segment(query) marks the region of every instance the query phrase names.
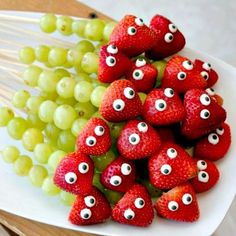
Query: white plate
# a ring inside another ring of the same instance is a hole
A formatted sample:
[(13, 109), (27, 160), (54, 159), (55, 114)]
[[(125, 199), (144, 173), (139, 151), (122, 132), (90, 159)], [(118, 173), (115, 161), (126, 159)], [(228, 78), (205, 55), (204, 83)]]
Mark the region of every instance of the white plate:
[[(140, 236), (159, 235), (163, 236), (168, 235), (182, 236), (187, 235), (211, 235), (220, 224), (231, 204), (235, 194), (236, 164), (236, 146), (233, 138), (231, 148), (224, 160), (216, 162), (221, 172), (221, 177), (219, 182), (214, 189), (206, 193), (200, 194), (198, 196), (201, 214), (200, 219), (194, 223), (182, 223), (170, 221), (156, 217), (150, 227), (144, 228), (132, 227), (115, 223), (111, 221), (98, 225), (82, 227), (74, 226), (67, 221), (67, 216), (70, 209), (61, 205), (56, 197), (49, 197), (44, 195), (41, 190), (31, 186), (27, 178), (20, 178), (13, 173), (11, 165), (4, 163), (0, 158), (0, 209), (30, 219), (56, 226), (81, 231), (104, 235), (133, 235)], [(236, 99), (236, 94), (235, 90), (236, 84), (236, 69), (220, 60), (200, 52), (194, 51), (190, 49), (186, 49), (179, 53), (192, 59), (199, 58), (212, 64), (219, 74), (220, 79), (215, 88), (224, 98), (224, 106), (228, 113), (227, 121), (231, 126), (232, 136), (236, 137), (236, 125), (235, 121), (236, 113), (235, 103)], [(20, 143), (11, 140), (4, 129), (0, 128), (0, 149), (9, 144), (13, 144), (19, 145)], [(29, 17), (38, 18), (39, 14), (29, 14), (23, 13), (19, 15)], [(0, 30), (0, 38), (3, 36)], [(25, 44), (29, 44), (27, 41)]]

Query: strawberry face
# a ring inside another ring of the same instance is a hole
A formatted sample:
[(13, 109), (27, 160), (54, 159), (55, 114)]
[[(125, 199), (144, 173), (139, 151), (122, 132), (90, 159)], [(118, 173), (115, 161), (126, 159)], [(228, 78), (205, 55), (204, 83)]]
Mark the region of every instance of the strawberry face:
[(136, 175), (135, 166), (133, 163), (127, 160), (122, 157), (118, 157), (105, 168), (101, 175), (101, 183), (107, 188), (112, 190), (121, 192), (125, 192), (130, 189), (130, 188), (134, 183)]
[(223, 98), (218, 94), (216, 94), (214, 89), (212, 88), (208, 88), (205, 90), (209, 96), (221, 106), (223, 105)]
[(119, 81), (114, 81), (107, 89), (103, 97), (100, 107), (100, 112), (103, 117), (107, 120), (113, 122), (119, 122), (135, 118), (136, 116), (140, 115), (142, 106), (142, 104), (136, 89), (133, 84), (133, 83), (127, 80), (117, 80)]
[(96, 156), (104, 154), (110, 149), (111, 145), (111, 139), (109, 127), (103, 119), (94, 117), (96, 118), (91, 118), (87, 123), (83, 130), (82, 130), (77, 138), (77, 148), (82, 152), (88, 155), (92, 155)]
[(85, 194), (91, 191), (92, 186), (92, 182), (94, 170), (94, 166), (92, 161), (89, 157), (84, 154), (76, 152), (68, 155), (64, 158), (62, 160), (57, 168), (55, 173), (54, 176), (54, 182), (57, 186), (63, 190), (76, 195), (81, 194)]
[(74, 203), (69, 215), (69, 220), (72, 224), (79, 225), (87, 225), (100, 223), (104, 221), (110, 217), (111, 211), (109, 203), (100, 191), (94, 187), (93, 187), (91, 191), (88, 194), (84, 195), (77, 195), (75, 203)]
[(125, 54), (130, 57), (136, 56), (140, 54), (153, 47), (155, 40), (156, 36), (155, 32), (145, 25), (142, 19), (132, 15), (126, 15), (118, 24), (114, 29), (111, 35), (110, 36), (110, 43), (114, 44)]
[(174, 89), (177, 93), (184, 93), (189, 90), (195, 88), (203, 89), (207, 87), (207, 84), (205, 80), (199, 73), (199, 71), (195, 66), (188, 58), (177, 55), (171, 58), (167, 63), (162, 81), (162, 87), (167, 88), (165, 87), (170, 87)]
[(178, 29), (176, 25), (174, 24), (168, 19), (160, 15), (155, 15), (152, 19), (150, 23), (150, 27), (156, 34), (156, 40), (155, 45), (152, 49), (147, 52), (147, 55), (149, 58), (159, 60), (172, 55), (176, 53), (182, 49), (184, 47), (185, 43), (185, 39), (183, 35)]
[(175, 144), (171, 143), (166, 143), (162, 145), (161, 150), (156, 155), (152, 156), (149, 160), (148, 167), (149, 171), (150, 181), (155, 187), (162, 189), (170, 189), (178, 185), (183, 183), (197, 175), (197, 168), (195, 163), (185, 150), (179, 146)]
[(191, 222), (196, 221), (199, 217), (199, 210), (197, 201), (196, 196), (193, 189), (191, 185), (186, 183), (180, 186), (178, 186), (174, 188), (166, 193), (163, 193), (163, 194), (157, 201), (155, 205), (158, 214), (163, 217), (169, 219), (178, 221)]
[(175, 93), (173, 89), (169, 88), (164, 88), (166, 89), (156, 89), (151, 91), (147, 96), (143, 106), (143, 116), (146, 121), (153, 125), (167, 125), (179, 122), (179, 121), (183, 120), (185, 113), (184, 108), (182, 102), (179, 97), (178, 94)]
[(146, 188), (139, 184), (137, 184), (133, 185), (133, 186), (114, 207), (112, 211), (112, 216), (113, 220), (123, 224), (127, 224), (131, 225), (140, 226), (144, 227), (150, 225), (154, 217), (154, 215), (151, 198), (150, 197), (146, 189)]
[(158, 134), (154, 128), (153, 128), (148, 124), (142, 121), (138, 120), (134, 120), (127, 122), (127, 123), (123, 128), (118, 139), (117, 146), (117, 148), (121, 155), (128, 159), (132, 159), (133, 160), (148, 157), (152, 155), (159, 149), (160, 145), (160, 139)]

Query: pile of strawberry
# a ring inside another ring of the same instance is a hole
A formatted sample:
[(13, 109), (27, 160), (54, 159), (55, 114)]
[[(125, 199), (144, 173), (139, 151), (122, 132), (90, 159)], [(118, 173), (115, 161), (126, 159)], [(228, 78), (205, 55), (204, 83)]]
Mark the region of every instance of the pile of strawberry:
[[(114, 221), (126, 224), (140, 226), (148, 226), (154, 218), (154, 207), (158, 215), (168, 219), (180, 221), (193, 222), (199, 218), (199, 211), (196, 194), (209, 190), (216, 184), (219, 178), (219, 172), (214, 162), (224, 157), (229, 148), (231, 141), (230, 128), (225, 122), (226, 112), (222, 106), (223, 100), (210, 88), (218, 81), (218, 76), (209, 63), (205, 63), (199, 60), (192, 61), (179, 55), (175, 55), (169, 59), (166, 65), (160, 88), (155, 88), (156, 78), (159, 71), (150, 63), (151, 59), (161, 59), (168, 57), (182, 49), (186, 43), (184, 37), (174, 24), (164, 17), (159, 15), (154, 16), (149, 27), (144, 24), (142, 19), (127, 14), (117, 25), (111, 35), (109, 44), (101, 47), (98, 79), (102, 82), (111, 83), (104, 94), (99, 111), (102, 117), (92, 117), (77, 138), (77, 151), (66, 156), (59, 165), (55, 173), (54, 183), (62, 189), (78, 196), (69, 215), (69, 219), (73, 224), (84, 225), (99, 223), (104, 221), (111, 216)], [(108, 189), (124, 193), (123, 197), (112, 207), (104, 196), (92, 183), (94, 172), (94, 165), (90, 156), (98, 156), (108, 152), (112, 145), (117, 149), (119, 156), (105, 168), (101, 175), (101, 184)], [(147, 170), (152, 185), (163, 191), (161, 196), (153, 202), (146, 188), (138, 181)], [(107, 122), (126, 122), (116, 142), (112, 144), (112, 140)], [(184, 150), (186, 146), (194, 146), (193, 157)], [(138, 92), (143, 92), (147, 94), (145, 101), (141, 102)], [(144, 53), (149, 60), (142, 57), (134, 58)]]

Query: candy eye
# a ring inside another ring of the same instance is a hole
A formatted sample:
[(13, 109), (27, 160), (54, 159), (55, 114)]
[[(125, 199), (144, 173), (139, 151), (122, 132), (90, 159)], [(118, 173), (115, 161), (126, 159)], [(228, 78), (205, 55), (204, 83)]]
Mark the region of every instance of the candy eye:
[(192, 70), (193, 68), (193, 63), (191, 61), (187, 60), (183, 62), (182, 65), (186, 70)]
[(136, 198), (134, 203), (136, 208), (140, 209), (144, 207), (145, 206), (145, 202), (143, 198)]
[(129, 99), (133, 99), (135, 96), (135, 91), (130, 87), (126, 87), (124, 90), (124, 96)]
[(171, 173), (172, 169), (170, 165), (166, 164), (165, 164), (161, 166), (161, 173), (165, 175), (169, 175)]
[(129, 175), (131, 173), (132, 169), (130, 165), (126, 163), (123, 163), (121, 166), (121, 173), (124, 175)]
[(105, 130), (103, 126), (96, 126), (94, 130), (95, 134), (98, 136), (102, 136), (104, 134)]
[(206, 94), (202, 94), (200, 97), (200, 101), (202, 105), (208, 106), (211, 102), (211, 101), (210, 97)]
[(136, 17), (135, 22), (138, 26), (143, 26), (144, 24), (144, 23), (143, 19), (139, 18), (137, 18)]
[(210, 96), (214, 96), (215, 94), (215, 90), (212, 88), (208, 88), (205, 90)]
[(209, 63), (203, 63), (202, 68), (208, 71), (211, 70), (211, 64)]
[(173, 41), (174, 38), (172, 33), (169, 33), (165, 34), (164, 38), (165, 42), (169, 43)]
[(166, 88), (164, 91), (165, 96), (170, 98), (174, 96), (174, 90), (170, 88)]
[(83, 162), (79, 164), (78, 169), (80, 173), (84, 174), (88, 172), (89, 170), (89, 165), (85, 162)]
[(160, 111), (164, 111), (167, 107), (167, 106), (166, 102), (162, 99), (159, 99), (155, 101), (155, 106), (156, 110)]
[(213, 133), (212, 133), (208, 135), (208, 139), (209, 143), (210, 143), (214, 145), (218, 144), (219, 140), (219, 136), (217, 134)]
[(129, 209), (128, 209), (124, 211), (124, 217), (128, 220), (132, 220), (135, 216), (135, 214), (133, 210)]
[(143, 133), (147, 132), (148, 128), (148, 126), (145, 122), (141, 122), (137, 124), (139, 125), (137, 127), (139, 131)]
[(110, 184), (114, 186), (117, 186), (121, 184), (122, 180), (120, 176), (115, 175), (111, 177), (110, 180)]
[(187, 205), (191, 204), (193, 199), (192, 200), (192, 195), (188, 193), (185, 193), (182, 197), (182, 202), (186, 205)]
[(201, 160), (200, 160), (198, 161), (197, 162), (197, 166), (199, 170), (205, 170), (207, 167), (207, 163), (205, 161)]
[(116, 61), (115, 57), (111, 56), (108, 56), (106, 59), (106, 64), (110, 67), (111, 67), (115, 66), (116, 62)]
[(113, 54), (119, 53), (118, 52), (118, 48), (114, 45), (112, 44), (107, 47), (107, 52)]
[(204, 171), (200, 171), (198, 174), (198, 179), (200, 182), (207, 183), (209, 181), (209, 177), (208, 173)]
[(113, 107), (115, 111), (122, 111), (124, 109), (125, 105), (124, 101), (121, 99), (116, 99), (113, 103)]
[(93, 136), (89, 136), (88, 138), (87, 136), (86, 143), (87, 145), (91, 147), (95, 145), (96, 145), (96, 138)]
[(168, 27), (171, 33), (175, 33), (178, 29), (177, 26), (172, 23), (171, 24), (170, 23)]
[(175, 201), (170, 201), (168, 204), (168, 208), (170, 211), (174, 211), (178, 210), (179, 206), (177, 202)]
[(142, 80), (142, 79), (144, 75), (143, 71), (139, 69), (136, 69), (134, 70), (132, 75), (133, 79), (138, 80)]
[(77, 175), (73, 172), (69, 172), (65, 174), (65, 181), (69, 184), (74, 184), (77, 180)]
[(202, 119), (208, 119), (210, 116), (210, 111), (207, 109), (203, 109), (202, 111), (201, 109), (200, 116)]
[(87, 207), (93, 207), (96, 203), (96, 201), (94, 197), (92, 196), (88, 196), (84, 198), (84, 201)]
[(177, 74), (177, 78), (180, 80), (184, 80), (186, 77), (186, 73), (184, 72), (180, 72)]
[(209, 79), (209, 75), (208, 72), (204, 71), (203, 71), (200, 73), (203, 78), (207, 81)]
[(172, 159), (177, 157), (177, 153), (178, 154), (176, 150), (177, 149), (171, 148), (170, 147), (167, 151), (167, 153), (168, 157)]
[(224, 133), (224, 128), (220, 127), (221, 128), (217, 128), (216, 131), (218, 135), (223, 135)]
[(138, 134), (134, 133), (129, 136), (129, 141), (132, 145), (136, 145), (140, 142), (140, 138)]
[(129, 27), (127, 31), (128, 34), (132, 36), (136, 34), (137, 32), (136, 28), (134, 27)]
[(90, 209), (84, 208), (86, 209), (82, 209), (80, 213), (81, 218), (85, 220), (89, 219), (92, 215), (92, 213)]
[(145, 65), (146, 65), (146, 60), (142, 58), (138, 58), (135, 63), (136, 67), (141, 67)]

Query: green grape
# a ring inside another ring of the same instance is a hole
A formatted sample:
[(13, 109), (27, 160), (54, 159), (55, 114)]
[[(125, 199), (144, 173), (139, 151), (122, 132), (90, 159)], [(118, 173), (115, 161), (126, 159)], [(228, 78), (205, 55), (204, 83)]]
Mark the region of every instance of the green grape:
[(58, 95), (64, 98), (70, 98), (74, 96), (74, 90), (76, 83), (76, 82), (73, 78), (69, 77), (65, 77), (63, 78), (58, 82), (57, 87), (57, 91)]
[(17, 159), (14, 163), (13, 167), (16, 174), (20, 176), (27, 176), (33, 164), (31, 158), (25, 155), (22, 155), (17, 158)]
[(28, 91), (24, 90), (20, 90), (16, 92), (15, 93), (12, 98), (12, 104), (17, 108), (24, 108), (26, 105), (26, 103), (30, 96), (30, 93)]
[(28, 113), (36, 115), (37, 113), (38, 115), (38, 111), (40, 106), (44, 100), (44, 98), (40, 96), (32, 96), (27, 100), (26, 105), (26, 106)]
[(46, 71), (45, 69), (40, 75), (38, 79), (38, 85), (41, 90), (47, 93), (52, 93), (56, 91), (56, 86), (58, 82), (60, 79), (55, 73), (51, 71)]
[(58, 148), (66, 152), (71, 152), (75, 150), (75, 146), (76, 140), (75, 136), (72, 134), (70, 130), (63, 130), (65, 131), (61, 131), (58, 138), (57, 143)]
[(9, 121), (9, 122), (7, 126), (7, 130), (9, 135), (13, 138), (17, 140), (20, 140), (22, 138), (23, 134), (28, 127), (28, 124), (26, 120), (20, 117), (16, 117)]
[(104, 192), (104, 186), (101, 184), (100, 179), (100, 173), (95, 173), (93, 177), (93, 186), (97, 187), (101, 192)]
[(77, 21), (73, 21), (72, 25), (72, 29), (73, 33), (77, 34), (79, 37), (84, 37), (84, 33), (85, 27), (87, 23), (87, 21), (83, 20), (79, 20)]
[(46, 62), (48, 61), (48, 57), (50, 49), (51, 48), (45, 45), (40, 45), (36, 47), (35, 50), (35, 54), (37, 61), (42, 62)]
[(29, 179), (32, 184), (36, 187), (41, 187), (46, 177), (48, 176), (48, 172), (46, 168), (42, 166), (38, 165), (33, 165), (28, 174)]
[(76, 198), (76, 196), (70, 193), (63, 191), (61, 191), (60, 194), (60, 199), (63, 204), (67, 206), (72, 206)]
[(101, 41), (103, 37), (103, 32), (105, 25), (104, 21), (103, 21), (99, 19), (95, 19), (88, 21), (88, 22), (85, 27), (84, 32), (85, 37), (91, 40), (96, 41)]
[(162, 195), (162, 191), (160, 189), (156, 188), (152, 185), (148, 179), (142, 179), (141, 182), (147, 189), (149, 193), (152, 198), (160, 197)]
[(83, 118), (88, 119), (98, 110), (90, 103), (92, 102), (87, 102), (85, 103), (77, 103), (74, 107), (75, 111), (76, 111), (79, 118)]
[(61, 130), (57, 127), (56, 127), (54, 123), (48, 123), (45, 128), (44, 131), (48, 139), (53, 140), (57, 140), (60, 132)]
[(48, 55), (48, 61), (50, 65), (54, 67), (61, 66), (66, 63), (67, 55), (67, 50), (63, 48), (59, 47), (53, 47), (50, 51)]
[(45, 179), (44, 180), (42, 186), (42, 188), (43, 192), (50, 196), (54, 196), (59, 194), (60, 193), (60, 189), (55, 185), (53, 181), (53, 177), (50, 176)]
[(58, 68), (54, 70), (54, 74), (60, 79), (64, 77), (70, 77), (71, 76), (70, 72), (69, 72), (66, 70), (62, 68)]
[(85, 53), (81, 52), (75, 48), (72, 48), (68, 50), (67, 55), (67, 59), (68, 63), (69, 63), (74, 66), (80, 66), (81, 62), (83, 58), (84, 54)]
[(74, 80), (77, 82), (85, 81), (91, 83), (92, 81), (91, 77), (87, 74), (85, 73), (78, 73), (74, 76)]
[(107, 88), (109, 85), (109, 83), (104, 83), (100, 82), (97, 78), (93, 78), (95, 79), (92, 79), (92, 83), (94, 88), (99, 87), (97, 86), (101, 86)]
[(94, 53), (99, 55), (101, 47), (105, 44), (107, 43), (101, 42), (97, 44), (95, 48)]
[(141, 100), (142, 104), (144, 104), (144, 102), (147, 96), (145, 93), (139, 92), (138, 94)]
[(10, 120), (12, 120), (14, 118), (14, 114), (12, 110), (10, 108), (6, 107), (0, 107), (0, 127), (7, 126)]
[(126, 123), (109, 123), (110, 131), (112, 137), (116, 139), (119, 137), (120, 133), (123, 128), (125, 124)]
[(52, 154), (54, 150), (52, 146), (47, 143), (40, 143), (36, 145), (34, 149), (34, 155), (37, 161), (42, 164), (46, 164), (48, 161), (50, 155)]
[(76, 137), (78, 136), (78, 135), (84, 127), (88, 121), (89, 120), (82, 118), (78, 118), (80, 119), (76, 119), (73, 123), (71, 129), (72, 134)]
[(29, 151), (33, 151), (35, 147), (38, 143), (42, 143), (44, 140), (43, 134), (42, 133), (39, 129), (35, 128), (28, 128), (24, 133), (22, 137), (22, 142), (25, 149)]
[(23, 73), (22, 77), (26, 85), (27, 85), (31, 87), (36, 87), (38, 84), (38, 80), (40, 73), (41, 75), (42, 69), (39, 67), (34, 65), (30, 65), (28, 68), (27, 67)]
[(57, 18), (56, 25), (57, 29), (61, 34), (66, 35), (71, 35), (72, 33), (72, 25), (73, 21), (70, 17), (66, 16), (61, 16)]
[(108, 41), (110, 40), (110, 36), (113, 30), (117, 24), (116, 22), (110, 22), (106, 24), (103, 31), (103, 36), (104, 40)]
[(52, 101), (56, 99), (58, 95), (57, 95), (56, 91), (54, 92), (50, 92), (52, 93), (48, 92), (42, 91), (41, 90), (40, 95), (44, 100), (52, 100)]
[(75, 99), (79, 102), (86, 102), (90, 101), (90, 97), (93, 90), (93, 87), (91, 83), (84, 81), (80, 81), (82, 82), (78, 82), (75, 87), (74, 91), (74, 95)]
[(78, 51), (82, 52), (83, 54), (89, 52), (94, 52), (95, 48), (94, 46), (90, 41), (86, 40), (82, 40), (78, 42), (75, 47)]
[(53, 14), (46, 14), (42, 16), (40, 20), (40, 27), (43, 32), (47, 33), (51, 33), (55, 31), (56, 29), (56, 25), (57, 17)]
[(27, 117), (27, 121), (29, 125), (28, 126), (32, 128), (37, 128), (41, 130), (43, 130), (44, 129), (46, 124), (41, 120), (37, 114), (31, 114), (29, 113)]
[(90, 52), (86, 52), (88, 53), (85, 53), (81, 62), (81, 66), (82, 70), (89, 74), (94, 73), (96, 73), (98, 69), (99, 58), (97, 54)]
[(66, 104), (72, 106), (73, 106), (78, 102), (73, 98), (75, 97), (67, 98), (63, 98), (59, 96), (58, 96), (55, 101), (58, 105), (61, 105)]
[(57, 109), (57, 104), (54, 102), (50, 100), (45, 100), (47, 101), (42, 102), (39, 108), (38, 113), (39, 117), (43, 122), (48, 123), (52, 122), (54, 117), (55, 110)]
[(95, 117), (99, 118), (104, 119), (101, 115), (99, 111), (97, 111), (90, 117), (93, 118), (91, 117)]
[(99, 107), (101, 103), (103, 96), (106, 90), (106, 87), (102, 86), (99, 86), (95, 88), (91, 94), (90, 98), (91, 102), (95, 107)]
[(58, 151), (54, 151), (49, 157), (48, 162), (48, 166), (50, 170), (50, 171), (55, 172), (56, 169), (62, 159), (66, 156), (66, 152), (65, 152), (61, 150), (56, 150)]
[(157, 79), (155, 87), (160, 87), (161, 83), (164, 73), (164, 72), (166, 65), (167, 62), (164, 60), (159, 60), (161, 61), (157, 61), (151, 64), (157, 69), (158, 73)]
[(35, 58), (35, 53), (33, 48), (31, 47), (25, 47), (21, 49), (20, 48), (19, 55), (19, 59), (22, 63), (27, 64), (32, 64), (34, 62)]
[(20, 154), (19, 150), (14, 146), (7, 146), (2, 152), (2, 156), (4, 161), (7, 163), (14, 163), (16, 161)]
[(115, 204), (123, 197), (123, 193), (117, 192), (118, 191), (114, 191), (107, 189), (105, 189), (104, 194), (107, 199), (110, 203), (111, 204)]

